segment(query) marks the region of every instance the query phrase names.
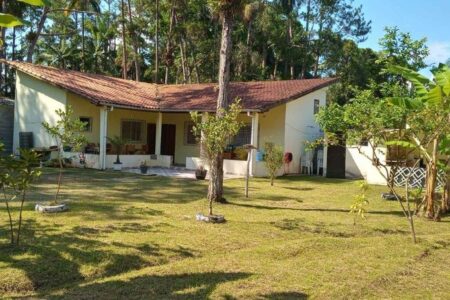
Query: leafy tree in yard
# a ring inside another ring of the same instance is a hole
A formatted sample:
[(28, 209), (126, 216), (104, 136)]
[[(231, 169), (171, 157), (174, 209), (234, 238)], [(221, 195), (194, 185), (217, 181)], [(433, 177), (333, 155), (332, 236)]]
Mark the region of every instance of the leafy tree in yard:
[(271, 187), (272, 186), (274, 185), (274, 179), (276, 178), (278, 170), (282, 167), (283, 163), (283, 150), (280, 145), (276, 145), (273, 143), (265, 143), (264, 150), (264, 160), (265, 166), (269, 174)]
[(78, 119), (73, 119), (73, 111), (70, 105), (68, 106), (66, 112), (60, 109), (56, 110), (56, 114), (60, 117), (54, 126), (47, 122), (43, 122), (42, 125), (48, 133), (55, 139), (57, 146), (59, 169), (59, 173), (57, 185), (57, 189), (54, 202), (57, 203), (62, 180), (63, 164), (63, 156), (64, 148), (68, 147), (72, 148), (71, 151), (78, 151), (83, 145), (87, 143), (87, 138), (81, 133), (84, 131), (86, 124)]
[(446, 65), (441, 65), (433, 71), (434, 80), (431, 80), (412, 70), (398, 66), (391, 66), (388, 70), (392, 73), (398, 75), (412, 83), (413, 89), (410, 94), (402, 97), (394, 97), (390, 99), (391, 103), (397, 107), (410, 109), (410, 113), (406, 115), (405, 121), (406, 125), (405, 130), (407, 134), (401, 139), (391, 142), (392, 144), (405, 145), (409, 145), (419, 150), (425, 161), (427, 166), (426, 187), (426, 191), (423, 203), (426, 217), (438, 220), (440, 215), (440, 210), (446, 210), (446, 203), (448, 203), (448, 199), (444, 199), (440, 207), (438, 203), (436, 190), (437, 182), (437, 176), (439, 168), (443, 168), (442, 162), (444, 157), (447, 157), (447, 164), (450, 151), (450, 126), (448, 126), (450, 118), (450, 68)]
[[(318, 122), (327, 135), (328, 139), (324, 142), (330, 144), (335, 143), (336, 134), (342, 135), (346, 141), (348, 145), (356, 145), (360, 153), (377, 166), (378, 171), (388, 184), (388, 188), (398, 201), (401, 207), (403, 212), (409, 223), (414, 242), (416, 241), (413, 216), (413, 213), (408, 205), (404, 205), (401, 197), (394, 188), (393, 182), (390, 177), (389, 167), (396, 168), (396, 166), (388, 166), (386, 162), (382, 159), (387, 153), (381, 149), (386, 149), (387, 144), (391, 141), (403, 139), (406, 133), (404, 129), (405, 125), (404, 120), (407, 110), (404, 108), (390, 106), (386, 99), (377, 97), (374, 92), (377, 88), (376, 86), (371, 90), (367, 90), (359, 93), (353, 101), (343, 106), (334, 103), (318, 112), (317, 119)], [(388, 95), (395, 94), (399, 96), (403, 96), (404, 89), (400, 88), (386, 91)], [(369, 150), (369, 154), (363, 149), (362, 142), (366, 142)], [(364, 199), (360, 198), (359, 204), (364, 204)], [(357, 202), (356, 205), (352, 210), (359, 209)]]
[[(230, 68), (232, 49), (232, 35), (235, 16), (242, 12), (244, 3), (244, 0), (210, 0), (209, 3), (213, 10), (218, 14), (221, 21), (222, 29), (222, 33), (220, 45), (218, 80), (219, 90), (216, 109), (216, 119), (221, 119), (225, 117), (229, 108), (229, 94), (230, 72)], [(210, 182), (208, 192), (208, 198), (210, 201), (225, 202), (223, 195), (223, 150), (214, 152), (215, 156), (214, 161), (210, 160)], [(220, 145), (223, 148), (227, 145)]]
[[(8, 214), (10, 231), (10, 240), (11, 244), (19, 245), (20, 241), (20, 235), (22, 227), (22, 214), (28, 191), (32, 182), (36, 180), (42, 173), (36, 167), (39, 161), (36, 153), (32, 151), (21, 149), (19, 158), (15, 158), (12, 156), (0, 156), (0, 188), (2, 192)], [(17, 230), (14, 229), (14, 221), (12, 215), (12, 211), (11, 202), (18, 199), (20, 204), (19, 209), (19, 215), (17, 223)], [(3, 146), (0, 142), (0, 152), (3, 152)]]
[(238, 121), (238, 117), (241, 111), (239, 100), (230, 105), (228, 110), (218, 110), (222, 113), (219, 115), (211, 115), (202, 120), (202, 118), (200, 114), (196, 112), (191, 112), (191, 117), (194, 123), (193, 132), (196, 136), (201, 136), (202, 147), (210, 169), (210, 176), (208, 196), (209, 206), (209, 214), (213, 215), (212, 207), (213, 203), (216, 199), (210, 194), (213, 189), (211, 186), (216, 184), (216, 179), (219, 175), (217, 165), (218, 162), (217, 157), (222, 157), (225, 148), (232, 137), (236, 135), (242, 126), (242, 122)]

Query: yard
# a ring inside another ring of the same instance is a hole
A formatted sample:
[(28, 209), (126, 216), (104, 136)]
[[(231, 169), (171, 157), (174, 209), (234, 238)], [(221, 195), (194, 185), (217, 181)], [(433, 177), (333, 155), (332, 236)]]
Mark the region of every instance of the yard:
[(379, 193), (386, 190), (382, 187), (371, 187), (369, 213), (366, 220), (355, 226), (348, 210), (359, 185), (355, 181), (300, 177), (285, 177), (276, 181), (272, 189), (267, 179), (252, 179), (249, 200), (243, 197), (243, 180), (235, 179), (224, 181), (229, 204), (215, 206), (216, 213), (224, 213), (229, 222), (218, 225), (195, 222), (195, 213), (207, 210), (206, 194), (207, 182), (88, 170), (67, 170), (62, 195), (69, 202), (71, 210), (65, 213), (50, 215), (37, 214), (33, 210), (34, 203), (51, 199), (54, 192), (56, 171), (47, 169), (31, 194), (32, 200), (27, 203), (25, 218), (26, 224), (21, 247), (13, 250), (8, 246), (7, 217), (3, 205), (0, 210), (0, 295), (4, 297), (29, 296), (52, 298), (203, 299), (293, 299), (316, 298), (320, 299), (401, 298), (450, 298), (450, 218), (445, 218), (439, 223), (417, 220), (418, 244), (412, 245), (407, 224), (396, 202), (387, 202), (380, 199)]

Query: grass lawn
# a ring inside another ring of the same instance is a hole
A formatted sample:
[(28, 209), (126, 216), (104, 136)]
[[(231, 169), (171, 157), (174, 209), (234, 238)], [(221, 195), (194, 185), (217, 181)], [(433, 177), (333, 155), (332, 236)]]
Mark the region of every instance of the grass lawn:
[(3, 203), (0, 212), (0, 297), (31, 296), (42, 298), (100, 299), (104, 298), (147, 299), (334, 299), (425, 298), (450, 299), (450, 217), (445, 218), (439, 223), (422, 220), (416, 222), (419, 244), (412, 244), (407, 223), (396, 202), (387, 202), (379, 199), (384, 187), (371, 187), (368, 218), (355, 226), (348, 210), (359, 185), (354, 181), (301, 177), (286, 177), (278, 179), (272, 189), (266, 179), (252, 179), (249, 200), (243, 197), (244, 180), (226, 180), (225, 185), (229, 205), (215, 205), (215, 212), (224, 214), (229, 222), (222, 224), (208, 224), (195, 221), (196, 212), (207, 212), (206, 182), (87, 170), (67, 170), (61, 197), (70, 204), (70, 212), (43, 215), (33, 212), (33, 206), (38, 201), (50, 200), (55, 190), (55, 170), (47, 169), (31, 194), (25, 213), (25, 228), (21, 247), (13, 249), (8, 246), (7, 216)]

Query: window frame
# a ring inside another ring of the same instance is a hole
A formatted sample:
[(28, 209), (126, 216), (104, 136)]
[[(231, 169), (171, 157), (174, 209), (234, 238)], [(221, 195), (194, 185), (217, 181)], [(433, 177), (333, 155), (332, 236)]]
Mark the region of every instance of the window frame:
[[(127, 143), (134, 144), (143, 144), (145, 139), (145, 126), (146, 122), (144, 120), (132, 119), (122, 119), (121, 122), (120, 130), (120, 134), (122, 139), (126, 140)], [(140, 133), (140, 139), (138, 140), (134, 140), (125, 138), (124, 135), (124, 131), (123, 127), (125, 122), (130, 122), (139, 123), (141, 132)]]
[(313, 114), (315, 115), (319, 112), (320, 108), (320, 99), (314, 99), (313, 104)]
[(85, 116), (81, 116), (78, 118), (81, 122), (86, 123), (86, 122), (81, 119), (88, 119), (87, 125), (83, 131), (84, 132), (92, 132), (93, 126), (93, 118), (91, 117)]
[[(252, 124), (250, 123), (245, 123), (239, 130), (239, 131), (235, 136), (231, 138), (230, 144), (240, 147), (245, 145), (247, 144), (251, 144), (252, 130)], [(241, 145), (237, 145), (235, 142), (238, 135), (241, 131), (241, 130), (245, 128), (249, 129), (248, 130), (248, 134), (249, 134), (247, 143), (245, 143)]]
[[(189, 146), (194, 146), (199, 145), (198, 137), (194, 135), (194, 133), (189, 129), (190, 125), (192, 129), (193, 126), (195, 126), (194, 122), (190, 121), (185, 121), (184, 124), (184, 133), (183, 135), (184, 145)], [(191, 143), (189, 140), (188, 135), (191, 134), (193, 135), (191, 136), (195, 139), (195, 143)]]

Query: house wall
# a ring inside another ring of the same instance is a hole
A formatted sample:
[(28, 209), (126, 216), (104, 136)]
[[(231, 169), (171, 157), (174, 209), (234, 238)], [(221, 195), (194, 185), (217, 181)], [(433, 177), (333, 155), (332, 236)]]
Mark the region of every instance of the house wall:
[[(286, 105), (281, 105), (272, 109), (265, 113), (260, 114), (259, 119), (258, 140), (257, 151), (263, 151), (265, 143), (270, 142), (280, 146), (285, 150), (285, 125), (286, 109)], [(255, 161), (254, 168), (253, 172), (254, 176), (262, 177), (267, 175), (267, 173), (264, 162), (260, 161)], [(280, 169), (280, 174), (282, 173), (282, 169)]]
[(321, 107), (326, 105), (326, 95), (327, 87), (319, 90), (286, 104), (286, 112), (284, 136), (285, 144), (285, 152), (291, 152), (293, 155), (293, 160), (289, 167), (289, 173), (300, 173), (300, 168), (301, 158), (305, 153), (305, 141), (313, 141), (323, 136), (323, 133), (315, 119), (314, 110), (314, 99), (320, 100), (319, 104)]
[[(346, 178), (353, 179), (364, 179), (370, 184), (386, 185), (386, 180), (381, 174), (387, 177), (389, 170), (389, 166), (387, 171), (383, 168), (378, 167), (372, 164), (372, 149), (368, 146), (364, 146), (360, 147), (360, 151), (357, 147), (348, 146), (346, 149), (346, 153), (345, 170)], [(385, 157), (386, 149), (380, 147), (377, 151), (377, 156), (380, 160), (381, 164), (385, 165)]]
[(14, 104), (12, 101), (11, 103), (7, 102), (2, 103), (0, 98), (0, 142), (4, 144), (5, 147), (4, 152), (8, 154), (12, 152), (13, 148), (13, 139), (14, 117)]
[(55, 124), (57, 120), (57, 116), (55, 110), (60, 109), (65, 110), (66, 103), (67, 99), (65, 91), (57, 87), (53, 86), (19, 71), (16, 71), (16, 92), (14, 120), (14, 126), (13, 147), (15, 152), (19, 146), (19, 132), (33, 132), (34, 142), (34, 147), (46, 147), (56, 144), (51, 136), (47, 134), (45, 130), (42, 126), (42, 122), (45, 121), (51, 124)]

